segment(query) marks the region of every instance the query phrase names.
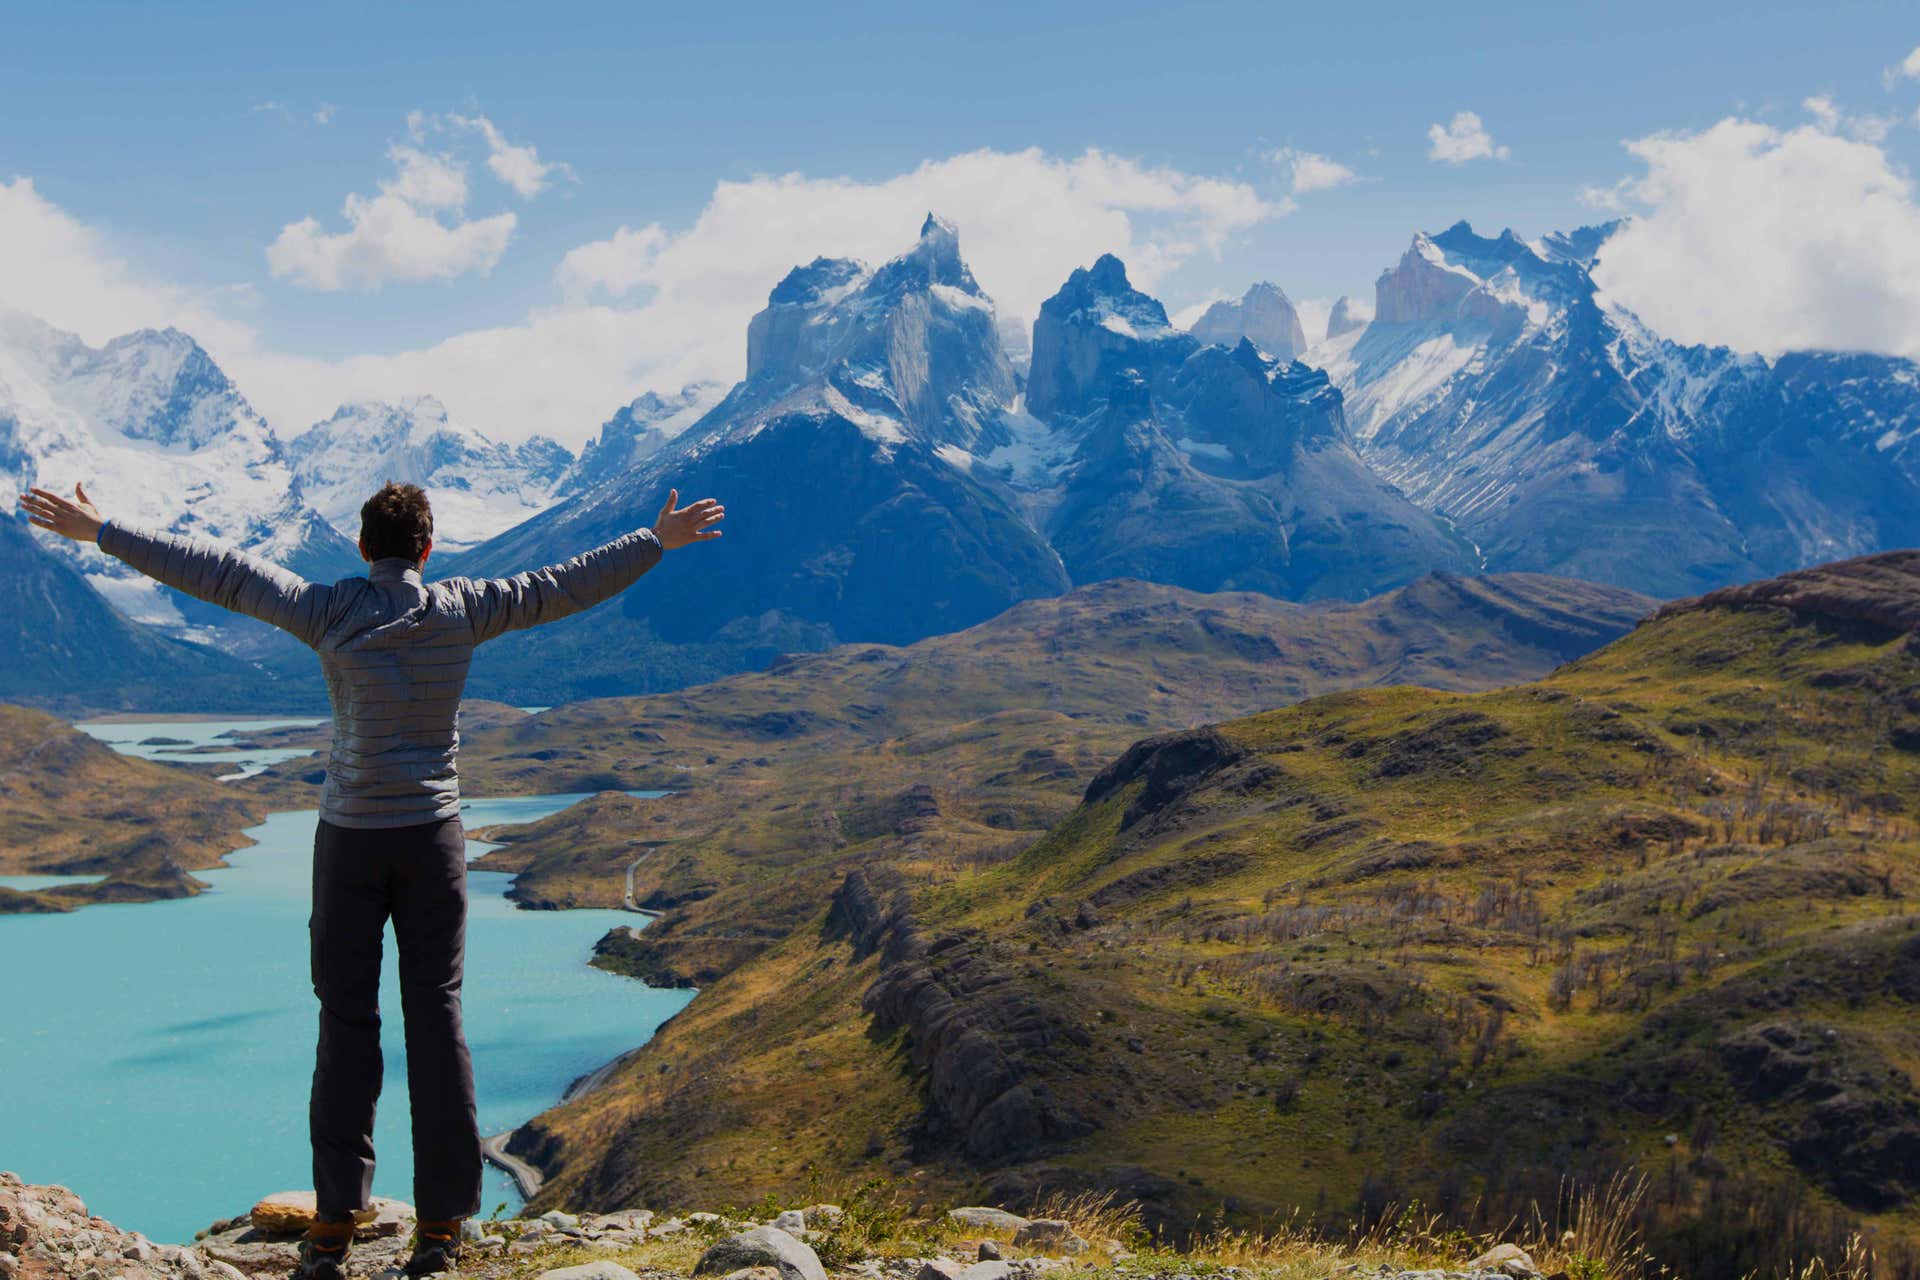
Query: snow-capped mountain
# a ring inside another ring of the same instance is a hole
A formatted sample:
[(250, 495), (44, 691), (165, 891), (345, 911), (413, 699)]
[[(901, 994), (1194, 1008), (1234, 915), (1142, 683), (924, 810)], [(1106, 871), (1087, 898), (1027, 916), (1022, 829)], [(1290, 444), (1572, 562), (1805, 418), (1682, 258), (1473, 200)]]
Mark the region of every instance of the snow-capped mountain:
[(285, 450), (303, 493), (344, 537), (358, 539), (360, 506), (387, 480), (418, 484), (427, 490), (434, 510), (436, 545), (448, 551), (477, 543), (537, 513), (552, 502), (558, 484), (575, 460), (570, 451), (541, 435), (514, 446), (492, 440), (472, 428), (451, 422), (443, 403), (430, 395), (394, 402), (366, 401), (347, 404), (300, 436), (286, 442)]
[(1077, 441), (1047, 532), (1077, 583), (1126, 574), (1202, 590), (1249, 589), (1292, 598), (1362, 597), (1437, 569), (1470, 569), (1470, 552), (1454, 534), (1375, 475), (1361, 458), (1346, 425), (1341, 395), (1319, 370), (1277, 359), (1243, 335), (1230, 348), (1169, 327), (1162, 304), (1131, 286), (1123, 264), (1109, 254), (1074, 274), (1041, 308), (1036, 324), (1028, 403), (1053, 432)]
[(663, 445), (705, 414), (725, 394), (725, 386), (710, 382), (696, 382), (667, 397), (648, 391), (620, 408), (587, 443), (555, 487), (557, 495), (576, 494), (620, 475), (658, 450)]
[(1250, 340), (1260, 350), (1282, 361), (1293, 361), (1308, 350), (1308, 341), (1293, 303), (1279, 286), (1266, 282), (1251, 285), (1239, 301), (1215, 301), (1188, 330), (1203, 342), (1232, 348), (1243, 338)]
[(747, 376), (693, 426), (527, 523), (466, 553), (449, 571), (493, 573), (566, 557), (646, 521), (670, 485), (689, 498), (715, 492), (740, 516), (689, 577), (665, 572), (629, 605), (684, 639), (749, 624), (770, 610), (831, 629), (844, 639), (907, 640), (976, 622), (1025, 597), (1057, 593), (1073, 582), (1127, 574), (1201, 588), (1241, 587), (1301, 596), (1360, 596), (1437, 568), (1470, 568), (1465, 544), (1367, 470), (1345, 428), (1339, 394), (1318, 371), (1265, 354), (1245, 338), (1217, 347), (1171, 325), (1160, 302), (1131, 288), (1123, 264), (1110, 256), (1074, 273), (1036, 318), (1026, 393), (1002, 346), (994, 308), (961, 258), (956, 229), (930, 214), (912, 248), (876, 270), (852, 260), (820, 258), (787, 274), (748, 326)]
[(494, 573), (564, 558), (648, 522), (669, 486), (688, 499), (716, 493), (739, 515), (693, 569), (663, 572), (617, 606), (643, 612), (670, 639), (706, 639), (723, 627), (780, 615), (829, 626), (839, 635), (881, 640), (911, 639), (977, 622), (1024, 598), (1059, 592), (1068, 582), (1057, 558), (996, 472), (972, 466), (976, 455), (1015, 443), (1007, 412), (1016, 399), (1016, 378), (999, 341), (995, 310), (962, 260), (955, 228), (930, 214), (912, 248), (876, 269), (850, 259), (817, 259), (780, 280), (747, 329), (747, 376), (700, 420), (628, 468), (459, 558), (455, 570)]
[(1679, 347), (1599, 296), (1590, 271), (1612, 227), (1593, 227), (1529, 242), (1509, 231), (1486, 239), (1462, 222), (1435, 236), (1421, 234), (1376, 284), (1375, 318), (1366, 328), (1332, 336), (1309, 354), (1346, 393), (1348, 414), (1365, 457), (1420, 505), (1448, 517), (1481, 546), (1490, 569), (1553, 571), (1675, 596), (1848, 555), (1920, 542), (1920, 372), (1911, 361), (1866, 355), (1799, 353), (1772, 360), (1719, 348)]
[[(70, 493), (77, 481), (111, 514), (142, 524), (233, 543), (310, 577), (328, 580), (353, 571), (359, 555), (304, 498), (278, 439), (206, 352), (179, 330), (144, 330), (118, 337), (99, 349), (23, 313), (0, 311), (0, 465), (17, 486), (35, 485)], [(228, 619), (218, 611), (163, 589), (90, 547), (48, 539), (50, 550), (76, 568), (127, 617), (170, 625), (209, 625)]]

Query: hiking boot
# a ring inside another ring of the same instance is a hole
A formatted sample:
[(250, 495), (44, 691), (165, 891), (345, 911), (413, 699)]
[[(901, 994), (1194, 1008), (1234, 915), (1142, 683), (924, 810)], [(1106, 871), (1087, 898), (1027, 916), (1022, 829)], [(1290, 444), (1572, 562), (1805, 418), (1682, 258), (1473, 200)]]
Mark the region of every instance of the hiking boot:
[(451, 1272), (457, 1269), (461, 1254), (461, 1222), (455, 1221), (422, 1221), (417, 1223), (413, 1250), (404, 1268), (406, 1276), (418, 1278), (440, 1272)]
[(355, 1223), (349, 1219), (345, 1221), (317, 1221), (310, 1225), (302, 1242), (298, 1260), (292, 1273), (292, 1280), (346, 1280), (345, 1266), (355, 1229)]

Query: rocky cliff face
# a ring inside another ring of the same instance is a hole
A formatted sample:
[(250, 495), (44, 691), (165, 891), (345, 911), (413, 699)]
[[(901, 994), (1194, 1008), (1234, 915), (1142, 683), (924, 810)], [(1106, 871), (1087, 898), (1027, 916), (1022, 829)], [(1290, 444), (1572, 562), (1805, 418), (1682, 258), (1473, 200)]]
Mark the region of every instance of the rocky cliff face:
[(1046, 1079), (1051, 1071), (1071, 1071), (1070, 1057), (1092, 1043), (1089, 1035), (1063, 1007), (1050, 1004), (1032, 986), (1011, 982), (1006, 961), (985, 937), (975, 932), (928, 934), (913, 917), (909, 900), (901, 888), (888, 885), (886, 869), (851, 871), (835, 898), (828, 923), (844, 930), (860, 951), (880, 951), (882, 968), (862, 1002), (879, 1032), (904, 1031), (915, 1067), (925, 1078), (924, 1141), (935, 1147), (959, 1146), (973, 1159), (989, 1164), (1015, 1159), (1087, 1132), (1092, 1125), (1056, 1099)]
[(701, 553), (702, 577), (677, 576), (670, 564), (619, 606), (643, 610), (674, 640), (698, 637), (776, 611), (847, 637), (907, 639), (980, 621), (1019, 599), (1065, 589), (1060, 562), (996, 476), (974, 470), (971, 449), (988, 450), (1007, 439), (1003, 408), (1015, 395), (1013, 373), (999, 344), (993, 307), (966, 268), (953, 227), (930, 215), (911, 249), (874, 271), (847, 260), (819, 260), (787, 275), (749, 328), (749, 376), (691, 427), (618, 476), (477, 549), (453, 570), (489, 573), (562, 558), (650, 520), (669, 484), (688, 496), (716, 493), (754, 516)]
[(1357, 597), (1401, 583), (1401, 573), (1470, 567), (1467, 548), (1428, 513), (1419, 510), (1369, 470), (1347, 430), (1341, 395), (1317, 369), (1272, 358), (1243, 337), (1231, 351), (1165, 326), (1161, 305), (1131, 287), (1122, 264), (1110, 256), (1075, 274), (1043, 307), (1036, 325), (1028, 404), (1056, 433), (1078, 441), (1047, 531), (1077, 581), (1128, 573), (1203, 590), (1251, 589), (1292, 598)]
[(712, 383), (694, 383), (669, 396), (647, 391), (617, 411), (582, 449), (580, 454), (555, 486), (556, 496), (573, 496), (618, 477), (656, 452), (709, 409), (724, 394), (724, 388)]
[(1260, 350), (1281, 361), (1291, 361), (1304, 354), (1309, 345), (1296, 309), (1283, 290), (1271, 283), (1261, 282), (1251, 286), (1239, 300), (1214, 302), (1188, 330), (1204, 343), (1232, 348), (1243, 339), (1251, 341)]

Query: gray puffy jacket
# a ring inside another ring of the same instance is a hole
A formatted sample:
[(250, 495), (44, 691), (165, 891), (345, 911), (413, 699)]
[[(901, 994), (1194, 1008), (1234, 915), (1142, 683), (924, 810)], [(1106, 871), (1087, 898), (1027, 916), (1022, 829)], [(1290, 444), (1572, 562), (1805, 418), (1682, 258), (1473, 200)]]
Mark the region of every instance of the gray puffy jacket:
[(474, 647), (495, 636), (569, 616), (614, 596), (658, 562), (663, 549), (651, 529), (639, 530), (561, 564), (498, 579), (454, 578), (425, 584), (415, 563), (400, 557), (373, 561), (368, 576), (319, 585), (251, 555), (215, 543), (108, 522), (99, 532), (100, 548), (168, 587), (282, 628), (314, 648), (320, 657), (332, 708), (332, 746), (320, 809), (321, 819), (343, 827), (380, 828), (422, 824), (459, 813), (457, 714)]

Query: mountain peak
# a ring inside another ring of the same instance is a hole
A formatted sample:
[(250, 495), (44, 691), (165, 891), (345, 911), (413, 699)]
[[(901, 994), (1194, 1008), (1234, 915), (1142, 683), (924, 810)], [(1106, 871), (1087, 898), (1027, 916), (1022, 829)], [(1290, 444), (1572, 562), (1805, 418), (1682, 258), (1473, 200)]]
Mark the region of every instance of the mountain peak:
[(929, 210), (920, 229), (919, 238), (922, 242), (932, 239), (952, 241), (957, 248), (958, 234), (956, 224)]
[(1290, 361), (1304, 352), (1308, 344), (1295, 307), (1282, 289), (1271, 282), (1261, 281), (1249, 286), (1239, 301), (1217, 301), (1192, 325), (1190, 332), (1205, 343), (1230, 347), (1249, 339), (1261, 349), (1284, 361)]

